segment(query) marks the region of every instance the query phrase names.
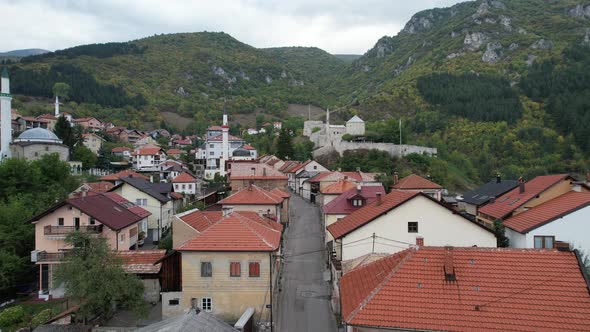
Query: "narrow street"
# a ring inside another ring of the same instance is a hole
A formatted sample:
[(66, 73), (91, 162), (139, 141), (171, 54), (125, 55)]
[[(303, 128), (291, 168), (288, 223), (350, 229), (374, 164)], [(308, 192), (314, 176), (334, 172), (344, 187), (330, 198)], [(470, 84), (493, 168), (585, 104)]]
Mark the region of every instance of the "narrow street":
[(333, 332), (337, 331), (337, 325), (330, 306), (328, 285), (324, 280), (324, 274), (327, 273), (324, 257), (323, 231), (318, 207), (305, 201), (298, 195), (292, 193), (290, 205), (290, 225), (285, 234), (284, 263), (282, 277), (282, 290), (279, 296), (279, 307), (276, 327), (278, 332)]

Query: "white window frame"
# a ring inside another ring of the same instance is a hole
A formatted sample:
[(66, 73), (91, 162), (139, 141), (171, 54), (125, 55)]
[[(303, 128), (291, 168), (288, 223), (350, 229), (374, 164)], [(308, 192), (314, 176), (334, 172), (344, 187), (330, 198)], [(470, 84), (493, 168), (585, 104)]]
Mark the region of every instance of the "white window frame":
[[(213, 305), (212, 298), (210, 297), (204, 297), (200, 299), (200, 309), (206, 312), (212, 312), (213, 310)], [(208, 305), (208, 309), (207, 307)]]

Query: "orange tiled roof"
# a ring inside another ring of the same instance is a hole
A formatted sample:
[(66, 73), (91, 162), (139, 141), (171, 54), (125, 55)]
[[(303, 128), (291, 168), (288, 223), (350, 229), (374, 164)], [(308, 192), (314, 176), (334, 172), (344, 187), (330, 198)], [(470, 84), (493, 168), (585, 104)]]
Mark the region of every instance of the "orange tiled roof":
[(295, 173), (306, 166), (307, 165), (312, 161), (310, 160), (304, 161), (306, 162), (296, 164), (294, 167), (291, 167), (285, 170), (284, 172), (287, 173)]
[(282, 198), (290, 198), (291, 194), (287, 192), (278, 188), (275, 188), (271, 190), (271, 194), (272, 193)]
[(232, 163), (231, 167), (230, 176), (230, 180), (260, 179), (277, 180), (285, 180), (289, 179), (285, 175), (271, 167), (265, 164), (255, 163)]
[(245, 144), (241, 147), (247, 150), (255, 150), (257, 149), (252, 146), (248, 144)]
[(259, 187), (255, 185), (249, 185), (236, 193), (218, 202), (218, 204), (238, 205), (242, 204), (251, 205), (274, 205), (279, 204), (283, 201), (282, 197), (276, 194)]
[(529, 210), (508, 219), (503, 222), (505, 226), (523, 234), (529, 232), (534, 229), (544, 225), (587, 206), (590, 205), (590, 192), (576, 192), (572, 191), (567, 193), (534, 207)]
[(55, 115), (49, 114), (42, 114), (38, 116), (35, 118), (40, 119), (53, 120), (57, 120), (57, 117), (53, 116)]
[(119, 178), (132, 177), (140, 178), (145, 180), (149, 180), (149, 178), (145, 176), (131, 170), (125, 170), (120, 172), (101, 177), (100, 180), (105, 181), (115, 181), (121, 179)]
[(249, 214), (234, 212), (215, 223), (209, 227), (204, 231), (182, 245), (178, 250), (183, 251), (211, 251), (215, 252), (222, 251), (275, 251), (279, 248), (281, 236), (282, 228), (280, 224), (258, 216), (253, 212)]
[(131, 151), (132, 149), (128, 147), (116, 147), (111, 150), (114, 153), (122, 152), (127, 151)]
[(182, 193), (174, 192), (170, 192), (170, 196), (174, 199), (182, 199), (183, 197)]
[(350, 181), (346, 180), (339, 180), (339, 181), (326, 187), (320, 191), (323, 194), (341, 194), (353, 188), (356, 188), (356, 184)]
[(90, 188), (90, 191), (96, 193), (107, 192), (115, 186), (110, 182), (102, 181), (98, 182), (90, 182), (85, 184)]
[(180, 154), (184, 153), (184, 151), (179, 149), (169, 149), (167, 152), (167, 154), (171, 155), (172, 154)]
[(166, 250), (162, 249), (156, 249), (152, 250), (140, 250), (118, 251), (115, 254), (121, 259), (123, 268), (126, 273), (141, 274), (158, 274), (160, 271), (162, 263), (154, 264), (166, 255)]
[(298, 161), (291, 161), (287, 160), (279, 169), (280, 172), (287, 172), (288, 169), (292, 167), (293, 167), (299, 163)]
[(397, 207), (419, 195), (422, 193), (417, 192), (412, 192), (396, 191), (382, 197), (381, 202), (376, 201), (364, 207), (353, 212), (349, 215), (328, 226), (328, 230), (336, 240), (337, 239), (364, 225), (387, 212)]
[(410, 175), (405, 177), (399, 180), (399, 182), (391, 186), (391, 188), (403, 190), (422, 189), (442, 189), (442, 186), (420, 176), (415, 174)]
[(164, 151), (160, 148), (158, 147), (142, 147), (144, 148), (139, 148), (134, 151), (133, 154), (134, 155), (154, 155), (158, 154), (161, 150), (162, 152)]
[(199, 232), (202, 232), (212, 225), (217, 222), (221, 219), (223, 215), (223, 211), (203, 211), (197, 210), (192, 212), (180, 215), (177, 217)]
[(570, 176), (567, 174), (558, 174), (556, 175), (539, 176), (525, 183), (525, 191), (520, 194), (520, 187), (517, 187), (503, 195), (495, 199), (495, 202), (487, 204), (477, 212), (496, 218), (503, 218), (518, 208), (559, 182), (564, 180)]
[(196, 182), (197, 179), (194, 176), (187, 172), (184, 172), (182, 173), (173, 179), (172, 178), (172, 183), (192, 183)]
[[(481, 248), (452, 248), (450, 255), (444, 247), (419, 247), (405, 250), (349, 272), (340, 279), (340, 288), (343, 319), (351, 326), (373, 326), (381, 328), (428, 330), (471, 331), (484, 329), (488, 331), (539, 331), (590, 330), (590, 294), (575, 253), (552, 250)], [(445, 281), (445, 260), (450, 263), (457, 281)]]

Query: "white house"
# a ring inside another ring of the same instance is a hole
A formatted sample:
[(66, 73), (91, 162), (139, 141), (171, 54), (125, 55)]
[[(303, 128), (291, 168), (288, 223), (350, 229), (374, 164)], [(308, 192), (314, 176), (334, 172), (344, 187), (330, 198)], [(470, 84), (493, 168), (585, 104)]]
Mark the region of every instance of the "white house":
[(185, 194), (193, 194), (193, 195), (197, 193), (197, 182), (198, 182), (197, 178), (188, 172), (183, 172), (172, 180), (175, 192)]
[(509, 238), (511, 247), (520, 248), (555, 248), (557, 242), (566, 242), (575, 248), (590, 254), (590, 193), (571, 191), (530, 209), (504, 221), (505, 235)]
[(165, 151), (159, 147), (145, 147), (136, 149), (132, 154), (133, 160), (133, 168), (138, 171), (142, 172), (155, 172), (160, 170), (159, 166), (162, 162), (166, 160), (167, 156)]
[(493, 232), (484, 226), (469, 220), (427, 195), (419, 192), (395, 191), (383, 197), (378, 196), (376, 201), (358, 210), (328, 226), (328, 230), (335, 240), (333, 244), (329, 244), (336, 252), (337, 259), (349, 260), (371, 253), (394, 253), (414, 245), (470, 247), (474, 245), (480, 247), (497, 247), (496, 237)]

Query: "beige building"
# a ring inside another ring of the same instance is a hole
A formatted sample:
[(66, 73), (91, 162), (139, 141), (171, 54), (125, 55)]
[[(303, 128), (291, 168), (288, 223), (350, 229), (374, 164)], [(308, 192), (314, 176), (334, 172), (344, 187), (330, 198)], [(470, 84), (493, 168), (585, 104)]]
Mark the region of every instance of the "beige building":
[(277, 254), (280, 254), (280, 248), (282, 228), (280, 224), (259, 216), (256, 212), (233, 212), (214, 223), (176, 249), (181, 253), (182, 265), (182, 292), (162, 293), (164, 318), (180, 314), (192, 307), (208, 312), (227, 322), (236, 322), (248, 308), (255, 308), (256, 322), (268, 322), (270, 318), (270, 310), (266, 305), (271, 305), (277, 281)]
[(252, 184), (247, 187), (232, 195), (218, 202), (222, 206), (222, 210), (227, 214), (236, 211), (246, 211), (258, 213), (261, 216), (280, 222), (288, 222), (288, 204), (283, 203), (289, 199), (289, 194), (279, 189), (274, 189), (270, 191), (264, 189), (256, 185)]
[(66, 236), (72, 232), (77, 231), (84, 232), (105, 238), (109, 246), (115, 250), (127, 250), (137, 247), (139, 231), (146, 225), (149, 212), (133, 204), (115, 193), (103, 193), (95, 195), (67, 199), (29, 220), (35, 227), (35, 250), (31, 252), (31, 259), (39, 268), (39, 298), (56, 298), (63, 297), (64, 291), (60, 286), (54, 283), (53, 274), (56, 266), (68, 253), (72, 248), (65, 243)]
[(23, 158), (27, 160), (39, 160), (43, 155), (57, 153), (61, 161), (68, 161), (69, 157), (69, 150), (68, 146), (64, 145), (60, 139), (52, 132), (46, 129), (40, 127), (29, 129), (20, 134), (10, 145), (10, 148), (13, 158)]
[(252, 183), (267, 190), (271, 190), (275, 188), (283, 190), (287, 190), (287, 183), (288, 177), (267, 164), (238, 162), (228, 163), (229, 181), (233, 194), (247, 187)]
[(103, 143), (105, 140), (101, 137), (96, 134), (92, 133), (88, 133), (83, 135), (83, 145), (89, 149), (94, 153), (98, 155)]

